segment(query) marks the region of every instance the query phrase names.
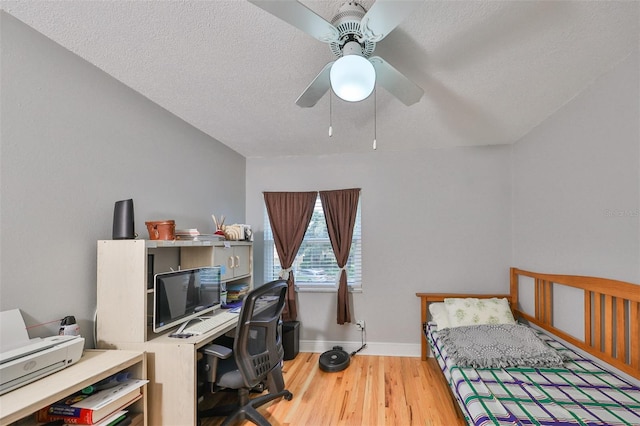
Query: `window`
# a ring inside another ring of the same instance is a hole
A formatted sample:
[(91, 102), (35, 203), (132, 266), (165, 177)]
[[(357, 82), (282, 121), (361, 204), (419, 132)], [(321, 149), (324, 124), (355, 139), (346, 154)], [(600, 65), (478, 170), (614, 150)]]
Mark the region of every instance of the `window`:
[[(292, 266), (295, 277), (295, 283), (298, 291), (337, 291), (337, 280), (339, 269), (331, 246), (320, 198), (318, 195), (315, 205), (313, 214), (302, 244)], [(361, 211), (359, 203), (357, 213), (349, 259), (346, 266), (349, 291), (361, 291)], [(268, 216), (265, 208), (264, 216), (265, 281), (278, 279), (281, 268), (274, 242)]]

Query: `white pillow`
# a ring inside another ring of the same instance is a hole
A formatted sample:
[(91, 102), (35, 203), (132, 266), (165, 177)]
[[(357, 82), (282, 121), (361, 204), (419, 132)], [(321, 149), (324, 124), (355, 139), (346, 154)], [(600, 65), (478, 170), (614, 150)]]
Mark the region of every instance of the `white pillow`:
[(429, 311), (431, 315), (432, 321), (437, 324), (437, 330), (442, 330), (442, 329), (450, 327), (447, 310), (444, 303), (429, 303)]
[(485, 324), (515, 324), (515, 320), (511, 311), (510, 306), (506, 298), (499, 299), (497, 298), (484, 299), (472, 298), (465, 298), (461, 299), (455, 298), (449, 298), (444, 300), (445, 307), (447, 311), (447, 315), (449, 322), (449, 327), (455, 327)]

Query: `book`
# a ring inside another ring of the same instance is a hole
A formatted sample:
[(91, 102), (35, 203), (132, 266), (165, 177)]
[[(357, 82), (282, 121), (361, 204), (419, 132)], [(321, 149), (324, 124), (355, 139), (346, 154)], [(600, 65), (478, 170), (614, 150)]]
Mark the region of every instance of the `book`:
[[(128, 415), (126, 410), (120, 410), (122, 411), (117, 411), (110, 415), (109, 415), (102, 420), (95, 424), (91, 426), (125, 426), (132, 423), (132, 417)], [(65, 426), (74, 425), (71, 423), (64, 423), (64, 420), (58, 420), (40, 425), (43, 426)]]
[(242, 283), (236, 283), (234, 284), (227, 284), (227, 299), (228, 303), (238, 302), (244, 299), (249, 290), (249, 285)]
[(107, 416), (97, 423), (94, 424), (94, 426), (113, 426), (117, 424), (121, 424), (123, 420), (127, 417), (127, 410), (120, 410), (122, 411), (117, 411)]
[(99, 391), (89, 395), (88, 394), (78, 393), (37, 411), (35, 419), (39, 422), (50, 422), (58, 420), (62, 420), (68, 424), (76, 424), (93, 425), (140, 397), (142, 393), (141, 388), (149, 380), (129, 379), (113, 387)]

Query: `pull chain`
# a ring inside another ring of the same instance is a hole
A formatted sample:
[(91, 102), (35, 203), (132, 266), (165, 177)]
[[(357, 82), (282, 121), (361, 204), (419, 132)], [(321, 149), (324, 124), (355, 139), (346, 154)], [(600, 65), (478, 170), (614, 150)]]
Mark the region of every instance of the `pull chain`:
[(373, 146), (373, 150), (377, 150), (377, 91), (374, 87), (374, 135)]
[(332, 91), (330, 88), (329, 93), (330, 91), (329, 100), (329, 126), (328, 133), (329, 137), (332, 137), (333, 130), (332, 127)]

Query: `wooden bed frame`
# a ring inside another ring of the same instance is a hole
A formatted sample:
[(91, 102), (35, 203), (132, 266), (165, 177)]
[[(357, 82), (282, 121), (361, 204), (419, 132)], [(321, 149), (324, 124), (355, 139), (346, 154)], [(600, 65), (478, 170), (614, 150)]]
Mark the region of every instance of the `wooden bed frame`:
[[(429, 313), (428, 308), (429, 303), (442, 302), (445, 298), (466, 297), (489, 298), (495, 297), (507, 298), (516, 317), (539, 327), (640, 381), (640, 285), (610, 279), (582, 276), (560, 275), (537, 273), (510, 268), (510, 294), (469, 294), (415, 293), (421, 300), (421, 321), (423, 325), (427, 322)], [(555, 286), (566, 286), (582, 290), (584, 299), (584, 341), (554, 327), (553, 310), (554, 301), (553, 292)], [(533, 283), (534, 291), (535, 314), (530, 315), (522, 311), (519, 299), (520, 285), (524, 285)], [(427, 343), (425, 337), (421, 334), (422, 359), (427, 360)], [(519, 281), (520, 277), (533, 278), (526, 283)]]

